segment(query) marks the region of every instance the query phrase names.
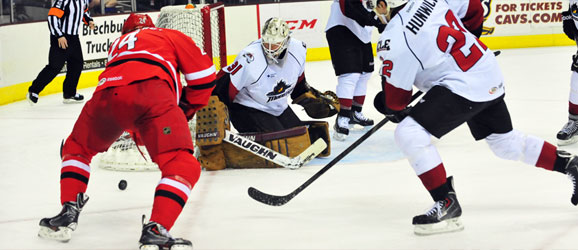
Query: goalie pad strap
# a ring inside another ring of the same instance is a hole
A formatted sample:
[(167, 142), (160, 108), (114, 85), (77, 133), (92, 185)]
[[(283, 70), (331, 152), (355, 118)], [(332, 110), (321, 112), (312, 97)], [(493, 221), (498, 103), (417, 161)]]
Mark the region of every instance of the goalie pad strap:
[(242, 133), (239, 135), (243, 136), (260, 143), (273, 140), (281, 139), (285, 138), (298, 136), (307, 133), (307, 128), (303, 126), (299, 126), (301, 127), (297, 127), (279, 131), (264, 133), (255, 132), (247, 133)]
[[(307, 129), (305, 126), (302, 126), (280, 131), (268, 133), (252, 133), (254, 137), (266, 138), (268, 139), (258, 143), (269, 149), (262, 148), (264, 150), (271, 150), (289, 157), (293, 157), (297, 156), (311, 145), (309, 134)], [(227, 167), (232, 168), (276, 168), (283, 167), (264, 159), (254, 154), (239, 148), (239, 145), (234, 145), (231, 143), (223, 143)], [(248, 137), (245, 133), (243, 136)]]
[(327, 146), (318, 156), (319, 157), (328, 157), (331, 153), (331, 137), (329, 133), (329, 126), (327, 122), (325, 121), (304, 121), (306, 122), (304, 123), (308, 125), (308, 130), (311, 142), (315, 142), (316, 140), (320, 138), (324, 140)]

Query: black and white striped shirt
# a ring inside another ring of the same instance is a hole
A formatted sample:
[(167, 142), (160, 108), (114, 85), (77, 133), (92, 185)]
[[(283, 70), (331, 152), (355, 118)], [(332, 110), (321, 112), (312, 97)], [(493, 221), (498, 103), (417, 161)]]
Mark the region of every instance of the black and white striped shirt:
[(92, 19), (89, 14), (88, 11), (89, 0), (55, 0), (48, 14), (48, 23), (51, 34), (57, 37), (61, 37), (65, 34), (70, 35), (78, 35), (78, 30), (83, 21), (87, 25)]

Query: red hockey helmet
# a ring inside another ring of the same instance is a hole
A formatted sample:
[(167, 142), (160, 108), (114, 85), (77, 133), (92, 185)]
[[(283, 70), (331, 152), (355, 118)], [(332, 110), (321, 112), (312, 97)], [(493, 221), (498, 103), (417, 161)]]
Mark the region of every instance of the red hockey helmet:
[(131, 13), (126, 20), (123, 25), (122, 32), (122, 34), (125, 34), (134, 30), (145, 27), (155, 27), (155, 26), (150, 16), (146, 14), (141, 14)]

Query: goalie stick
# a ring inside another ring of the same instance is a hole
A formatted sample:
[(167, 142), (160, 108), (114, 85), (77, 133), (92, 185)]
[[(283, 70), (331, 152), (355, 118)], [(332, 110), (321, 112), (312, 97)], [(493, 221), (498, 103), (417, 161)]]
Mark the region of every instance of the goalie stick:
[[(348, 154), (352, 151), (364, 141), (378, 130), (390, 120), (386, 117), (378, 123), (346, 149), (332, 160), (329, 163), (292, 192), (286, 195), (282, 196), (277, 195), (273, 195), (262, 192), (255, 188), (251, 187), (248, 190), (249, 196), (255, 200), (268, 205), (275, 206), (281, 206), (287, 203), (322, 175)], [(410, 103), (419, 97), (423, 92), (419, 91), (412, 96)]]
[(300, 154), (298, 156), (291, 158), (264, 146), (243, 136), (236, 134), (228, 130), (225, 130), (225, 136), (224, 141), (229, 143), (262, 158), (284, 167), (292, 169), (298, 169), (321, 153), (327, 146), (326, 142), (322, 139), (318, 139)]

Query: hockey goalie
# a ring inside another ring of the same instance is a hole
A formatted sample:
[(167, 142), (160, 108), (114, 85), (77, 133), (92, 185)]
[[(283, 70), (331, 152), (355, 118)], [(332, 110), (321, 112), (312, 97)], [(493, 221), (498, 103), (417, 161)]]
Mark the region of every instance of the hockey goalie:
[[(305, 79), (304, 69), (306, 53), (305, 43), (291, 37), (287, 23), (279, 18), (269, 18), (262, 29), (262, 38), (253, 42), (239, 53), (234, 62), (221, 70), (216, 81), (216, 86), (208, 106), (197, 113), (196, 142), (200, 149), (200, 162), (205, 169), (214, 170), (228, 168), (281, 167), (278, 163), (268, 158), (275, 158), (277, 153), (289, 157), (296, 157), (316, 145), (319, 138), (326, 144), (322, 152), (306, 156), (309, 160), (313, 156), (328, 156), (330, 152), (330, 139), (327, 121), (301, 121), (288, 104), (290, 96), (293, 103), (303, 107), (308, 116), (318, 119), (333, 116), (339, 111), (339, 101), (332, 91), (321, 92), (310, 86)], [(229, 120), (239, 133), (235, 134), (231, 130)]]

